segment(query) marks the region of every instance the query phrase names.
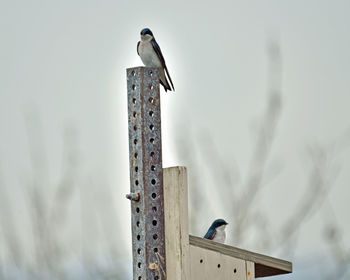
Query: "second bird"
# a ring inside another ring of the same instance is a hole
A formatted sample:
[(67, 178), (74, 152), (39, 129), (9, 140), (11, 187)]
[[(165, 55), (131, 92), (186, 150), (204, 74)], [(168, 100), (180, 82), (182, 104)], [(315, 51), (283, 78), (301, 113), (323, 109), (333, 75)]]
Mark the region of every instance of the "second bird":
[[(170, 91), (175, 91), (172, 81), (170, 76), (163, 56), (160, 48), (153, 35), (152, 31), (148, 28), (144, 28), (141, 32), (141, 41), (138, 42), (137, 47), (137, 52), (145, 66), (148, 67), (155, 67), (159, 68), (160, 78), (160, 83), (164, 86), (165, 91), (169, 90)], [(166, 71), (166, 76), (165, 74)]]
[(212, 240), (217, 242), (224, 243), (225, 243), (226, 237), (226, 235), (225, 228), (228, 223), (225, 220), (221, 219), (216, 219), (212, 224), (205, 235), (204, 238)]

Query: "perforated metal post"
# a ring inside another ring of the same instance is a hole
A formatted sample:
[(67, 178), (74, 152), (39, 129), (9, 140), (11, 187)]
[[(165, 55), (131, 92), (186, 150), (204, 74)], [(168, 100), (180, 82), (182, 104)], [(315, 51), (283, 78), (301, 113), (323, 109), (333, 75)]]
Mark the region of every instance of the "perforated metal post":
[(130, 187), (131, 193), (127, 196), (131, 201), (132, 242), (133, 258), (133, 280), (152, 280), (157, 279), (162, 280), (166, 280), (165, 251), (164, 219), (163, 177), (162, 164), (161, 137), (160, 93), (159, 90), (159, 70), (155, 68), (136, 67), (127, 69), (128, 114), (129, 132)]

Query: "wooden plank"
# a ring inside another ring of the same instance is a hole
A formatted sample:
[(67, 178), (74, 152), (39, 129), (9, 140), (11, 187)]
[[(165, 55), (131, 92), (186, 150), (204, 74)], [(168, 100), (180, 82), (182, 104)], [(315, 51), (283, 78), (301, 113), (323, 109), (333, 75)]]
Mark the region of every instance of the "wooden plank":
[(190, 245), (193, 245), (202, 248), (218, 252), (222, 254), (230, 256), (255, 263), (255, 277), (260, 277), (271, 276), (281, 274), (292, 273), (292, 263), (288, 261), (271, 257), (264, 255), (252, 252), (231, 246), (219, 243), (213, 241), (189, 235)]
[(189, 245), (188, 222), (188, 198), (187, 175), (187, 171), (185, 167), (171, 167), (163, 169), (164, 202), (165, 237), (166, 255), (167, 280), (190, 280), (190, 260)]
[(255, 266), (254, 262), (248, 261), (246, 261), (246, 270), (247, 280), (254, 280), (255, 278)]
[(226, 280), (246, 280), (246, 265), (245, 261), (231, 256), (225, 255), (215, 251), (209, 250), (202, 248), (196, 246), (190, 245), (191, 263), (191, 280), (211, 280), (215, 279)]

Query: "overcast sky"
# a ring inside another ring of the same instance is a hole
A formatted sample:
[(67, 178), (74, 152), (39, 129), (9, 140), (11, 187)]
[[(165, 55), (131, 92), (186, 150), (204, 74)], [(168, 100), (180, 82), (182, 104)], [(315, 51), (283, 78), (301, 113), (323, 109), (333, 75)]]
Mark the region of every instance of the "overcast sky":
[[(204, 131), (210, 134), (225, 159), (234, 162), (244, 171), (247, 167), (251, 151), (254, 125), (266, 106), (268, 83), (268, 66), (267, 47), (270, 39), (279, 43), (282, 57), (282, 110), (272, 154), (275, 164), (282, 166), (280, 174), (268, 187), (275, 197), (266, 196), (265, 211), (279, 223), (284, 220), (284, 209), (291, 209), (302, 194), (310, 165), (307, 156), (307, 148), (316, 144), (329, 146), (349, 131), (350, 123), (350, 32), (349, 1), (298, 0), (290, 1), (124, 1), (0, 1), (0, 168), (1, 180), (11, 201), (20, 201), (26, 198), (25, 187), (33, 171), (30, 155), (31, 144), (28, 129), (38, 136), (32, 141), (45, 152), (48, 182), (56, 182), (62, 173), (63, 136), (67, 127), (77, 131), (81, 160), (80, 179), (113, 189), (113, 199), (118, 208), (122, 225), (121, 237), (130, 243), (129, 203), (123, 196), (129, 191), (126, 79), (126, 68), (141, 65), (136, 49), (140, 31), (144, 27), (151, 28), (162, 50), (177, 92), (165, 94), (162, 90), (163, 166), (187, 164), (177, 154), (178, 136), (182, 131), (181, 127), (188, 125), (194, 133)], [(345, 240), (350, 245), (350, 225), (348, 220), (350, 189), (350, 149), (337, 156), (336, 161), (341, 170), (329, 197), (338, 222), (342, 227)], [(322, 213), (308, 222), (301, 241), (306, 251), (317, 251), (322, 240), (318, 233), (321, 229)], [(20, 221), (24, 210), (19, 206), (14, 218)], [(226, 215), (223, 208), (209, 218)], [(203, 227), (212, 222), (203, 220)]]

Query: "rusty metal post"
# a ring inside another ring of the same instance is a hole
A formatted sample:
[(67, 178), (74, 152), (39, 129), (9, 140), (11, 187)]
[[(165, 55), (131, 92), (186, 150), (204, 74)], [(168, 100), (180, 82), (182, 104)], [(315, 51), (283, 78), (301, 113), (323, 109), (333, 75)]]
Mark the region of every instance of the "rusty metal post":
[(132, 245), (133, 255), (133, 280), (166, 280), (165, 251), (164, 218), (163, 179), (161, 141), (161, 125), (160, 102), (159, 77), (159, 70), (155, 68), (136, 67), (127, 69), (128, 116), (129, 138), (130, 182), (130, 194), (126, 197), (131, 200)]

